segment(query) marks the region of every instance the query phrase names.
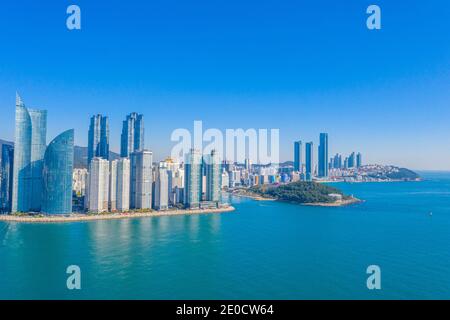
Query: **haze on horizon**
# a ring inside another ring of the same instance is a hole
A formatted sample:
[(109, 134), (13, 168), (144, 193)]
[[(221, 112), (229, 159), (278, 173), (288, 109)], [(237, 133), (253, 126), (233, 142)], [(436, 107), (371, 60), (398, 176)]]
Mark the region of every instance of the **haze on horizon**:
[(361, 152), (365, 163), (391, 164), (413, 169), (450, 170), (450, 149), (448, 141), (450, 134), (450, 44), (448, 40), (450, 4), (443, 0), (427, 1), (408, 1), (408, 5), (382, 0), (375, 1), (382, 8), (382, 30), (370, 32), (365, 25), (367, 2), (355, 1), (337, 2), (331, 1), (231, 1), (223, 2), (200, 0), (195, 7), (179, 0), (169, 1), (155, 0), (150, 3), (134, 0), (125, 3), (76, 1), (82, 11), (82, 30), (69, 32), (65, 25), (67, 3), (47, 4), (29, 0), (19, 0), (2, 4), (0, 17), (0, 139), (12, 141), (14, 136), (15, 91), (20, 93), (27, 107), (48, 109), (48, 142), (64, 130), (74, 128), (76, 145), (86, 146), (90, 115), (99, 113), (109, 116), (111, 151), (119, 151), (122, 120), (134, 111), (145, 115), (146, 147), (152, 150), (157, 161), (168, 156), (174, 143), (170, 141), (171, 132), (178, 128), (193, 129), (193, 120), (202, 120), (205, 129), (280, 128), (280, 160), (292, 160), (294, 140), (313, 141), (317, 147), (320, 131), (329, 133), (329, 155)]

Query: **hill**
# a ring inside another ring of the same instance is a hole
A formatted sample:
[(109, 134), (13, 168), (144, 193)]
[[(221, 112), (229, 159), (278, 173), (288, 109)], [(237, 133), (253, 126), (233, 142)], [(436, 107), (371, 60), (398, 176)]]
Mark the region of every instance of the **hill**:
[(344, 195), (342, 191), (336, 188), (327, 185), (311, 182), (298, 181), (282, 185), (260, 185), (252, 187), (248, 190), (251, 193), (258, 195), (262, 197), (271, 198), (278, 200), (293, 202), (301, 204), (315, 204), (322, 203), (320, 204), (335, 203), (338, 197), (344, 200), (348, 200), (352, 199), (351, 197)]

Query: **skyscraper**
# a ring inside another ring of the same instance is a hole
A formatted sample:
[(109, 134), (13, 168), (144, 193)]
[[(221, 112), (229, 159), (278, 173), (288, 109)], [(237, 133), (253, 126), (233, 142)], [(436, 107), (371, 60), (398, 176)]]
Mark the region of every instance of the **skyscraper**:
[(297, 141), (295, 142), (294, 143), (294, 171), (298, 171), (297, 172), (301, 171), (302, 167), (302, 161), (301, 163), (302, 156), (302, 152), (301, 154), (302, 148), (302, 143), (301, 141)]
[(15, 150), (13, 176), (12, 207), (12, 212), (19, 212), (40, 211), (42, 202), (42, 178), (43, 160), (46, 147), (46, 126), (47, 112), (44, 110), (34, 110), (26, 108), (19, 95), (16, 93)]
[(305, 180), (307, 181), (311, 181), (313, 176), (313, 169), (314, 165), (313, 158), (313, 142), (310, 142), (305, 144)]
[(147, 150), (142, 150), (131, 153), (131, 173), (130, 196), (130, 208), (137, 209), (150, 209), (152, 202), (152, 152)]
[(356, 164), (357, 168), (361, 167), (362, 165), (362, 155), (361, 153), (357, 153), (356, 158)]
[(206, 167), (206, 201), (220, 202), (221, 198), (221, 184), (222, 186), (221, 180), (222, 174), (221, 159), (219, 159), (219, 156), (215, 150), (212, 150), (210, 155), (207, 156), (205, 161)]
[(140, 151), (144, 149), (144, 122), (143, 115), (133, 112), (127, 116), (123, 123), (121, 138), (121, 157), (129, 157), (131, 153), (136, 151)]
[(42, 212), (49, 214), (68, 214), (72, 213), (72, 177), (74, 157), (74, 129), (64, 132), (56, 137), (48, 146), (45, 152), (43, 170), (43, 189)]
[(168, 171), (166, 167), (161, 166), (156, 169), (156, 173), (155, 192), (154, 197), (155, 209), (160, 210), (164, 210), (168, 208), (169, 196), (169, 178)]
[(3, 144), (2, 149), (1, 165), (0, 170), (1, 170), (0, 191), (0, 212), (10, 212), (11, 210), (12, 199), (13, 179), (14, 150), (14, 146)]
[(328, 134), (326, 133), (320, 133), (320, 142), (318, 152), (318, 176), (321, 177), (328, 177)]
[(355, 153), (356, 152), (352, 152), (348, 158), (348, 168), (352, 168), (355, 167), (356, 164)]
[(109, 161), (101, 158), (95, 157), (91, 160), (89, 171), (88, 187), (87, 202), (87, 207), (88, 211), (93, 212), (108, 212), (109, 192)]
[(202, 157), (200, 151), (193, 149), (191, 149), (190, 153), (186, 155), (185, 168), (185, 172), (184, 203), (186, 208), (198, 208), (200, 205), (202, 189)]
[(120, 212), (128, 211), (130, 207), (130, 160), (127, 158), (123, 158), (112, 161), (110, 167), (110, 202), (109, 206), (111, 211), (122, 211)]
[(100, 113), (96, 115), (91, 117), (90, 122), (88, 137), (88, 158), (87, 160), (89, 166), (93, 157), (99, 157), (105, 159), (109, 159), (109, 122), (107, 117), (103, 117)]

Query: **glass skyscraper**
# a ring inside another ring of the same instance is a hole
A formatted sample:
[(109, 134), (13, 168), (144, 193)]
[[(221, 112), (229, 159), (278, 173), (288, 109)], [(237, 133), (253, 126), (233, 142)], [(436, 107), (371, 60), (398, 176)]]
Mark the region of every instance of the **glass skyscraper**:
[(359, 153), (356, 156), (356, 165), (358, 168), (362, 166), (362, 155), (363, 154)]
[(313, 142), (310, 142), (305, 144), (305, 180), (307, 181), (311, 181), (313, 176)]
[(14, 147), (10, 145), (3, 144), (2, 147), (1, 168), (0, 195), (0, 212), (5, 212), (7, 213), (11, 211), (12, 197), (13, 175), (14, 148)]
[(222, 172), (221, 159), (220, 161), (219, 156), (215, 150), (212, 150), (210, 155), (205, 159), (206, 169), (206, 201), (221, 202), (221, 187), (222, 181), (221, 183)]
[(318, 151), (318, 176), (321, 177), (328, 177), (328, 134), (326, 133), (320, 133), (320, 143)]
[(134, 112), (127, 116), (123, 123), (121, 138), (121, 157), (129, 157), (131, 153), (136, 151), (140, 151), (144, 149), (144, 122), (143, 115)]
[(64, 132), (56, 137), (47, 147), (44, 158), (43, 173), (43, 191), (42, 212), (49, 214), (68, 214), (72, 213), (72, 178), (74, 155), (74, 129)]
[(301, 152), (302, 148), (302, 143), (301, 141), (298, 141), (294, 142), (294, 171), (300, 172), (302, 169), (302, 164), (301, 162), (302, 156)]
[(109, 160), (109, 124), (108, 117), (105, 117), (100, 114), (91, 117), (88, 138), (88, 156), (87, 163), (89, 167), (92, 158), (97, 157)]
[(15, 150), (13, 175), (12, 212), (19, 212), (40, 211), (42, 199), (42, 174), (44, 153), (46, 148), (46, 128), (47, 112), (44, 110), (34, 110), (26, 108), (19, 95), (17, 93), (16, 98), (16, 105)]
[(202, 190), (202, 157), (200, 151), (193, 149), (191, 149), (190, 153), (186, 156), (185, 167), (185, 172), (184, 203), (186, 208), (198, 208), (200, 205)]

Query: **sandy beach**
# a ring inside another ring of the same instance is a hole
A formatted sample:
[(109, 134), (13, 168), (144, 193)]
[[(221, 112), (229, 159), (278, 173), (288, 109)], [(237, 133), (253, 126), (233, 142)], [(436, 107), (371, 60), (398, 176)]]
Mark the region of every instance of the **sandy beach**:
[(162, 216), (185, 215), (202, 214), (217, 213), (230, 212), (235, 210), (235, 208), (231, 206), (213, 209), (176, 209), (161, 211), (139, 212), (113, 213), (85, 214), (75, 214), (61, 216), (55, 215), (42, 215), (38, 216), (24, 215), (0, 215), (0, 221), (13, 222), (45, 223), (58, 222), (73, 222), (97, 220), (123, 219), (128, 218), (157, 217)]

